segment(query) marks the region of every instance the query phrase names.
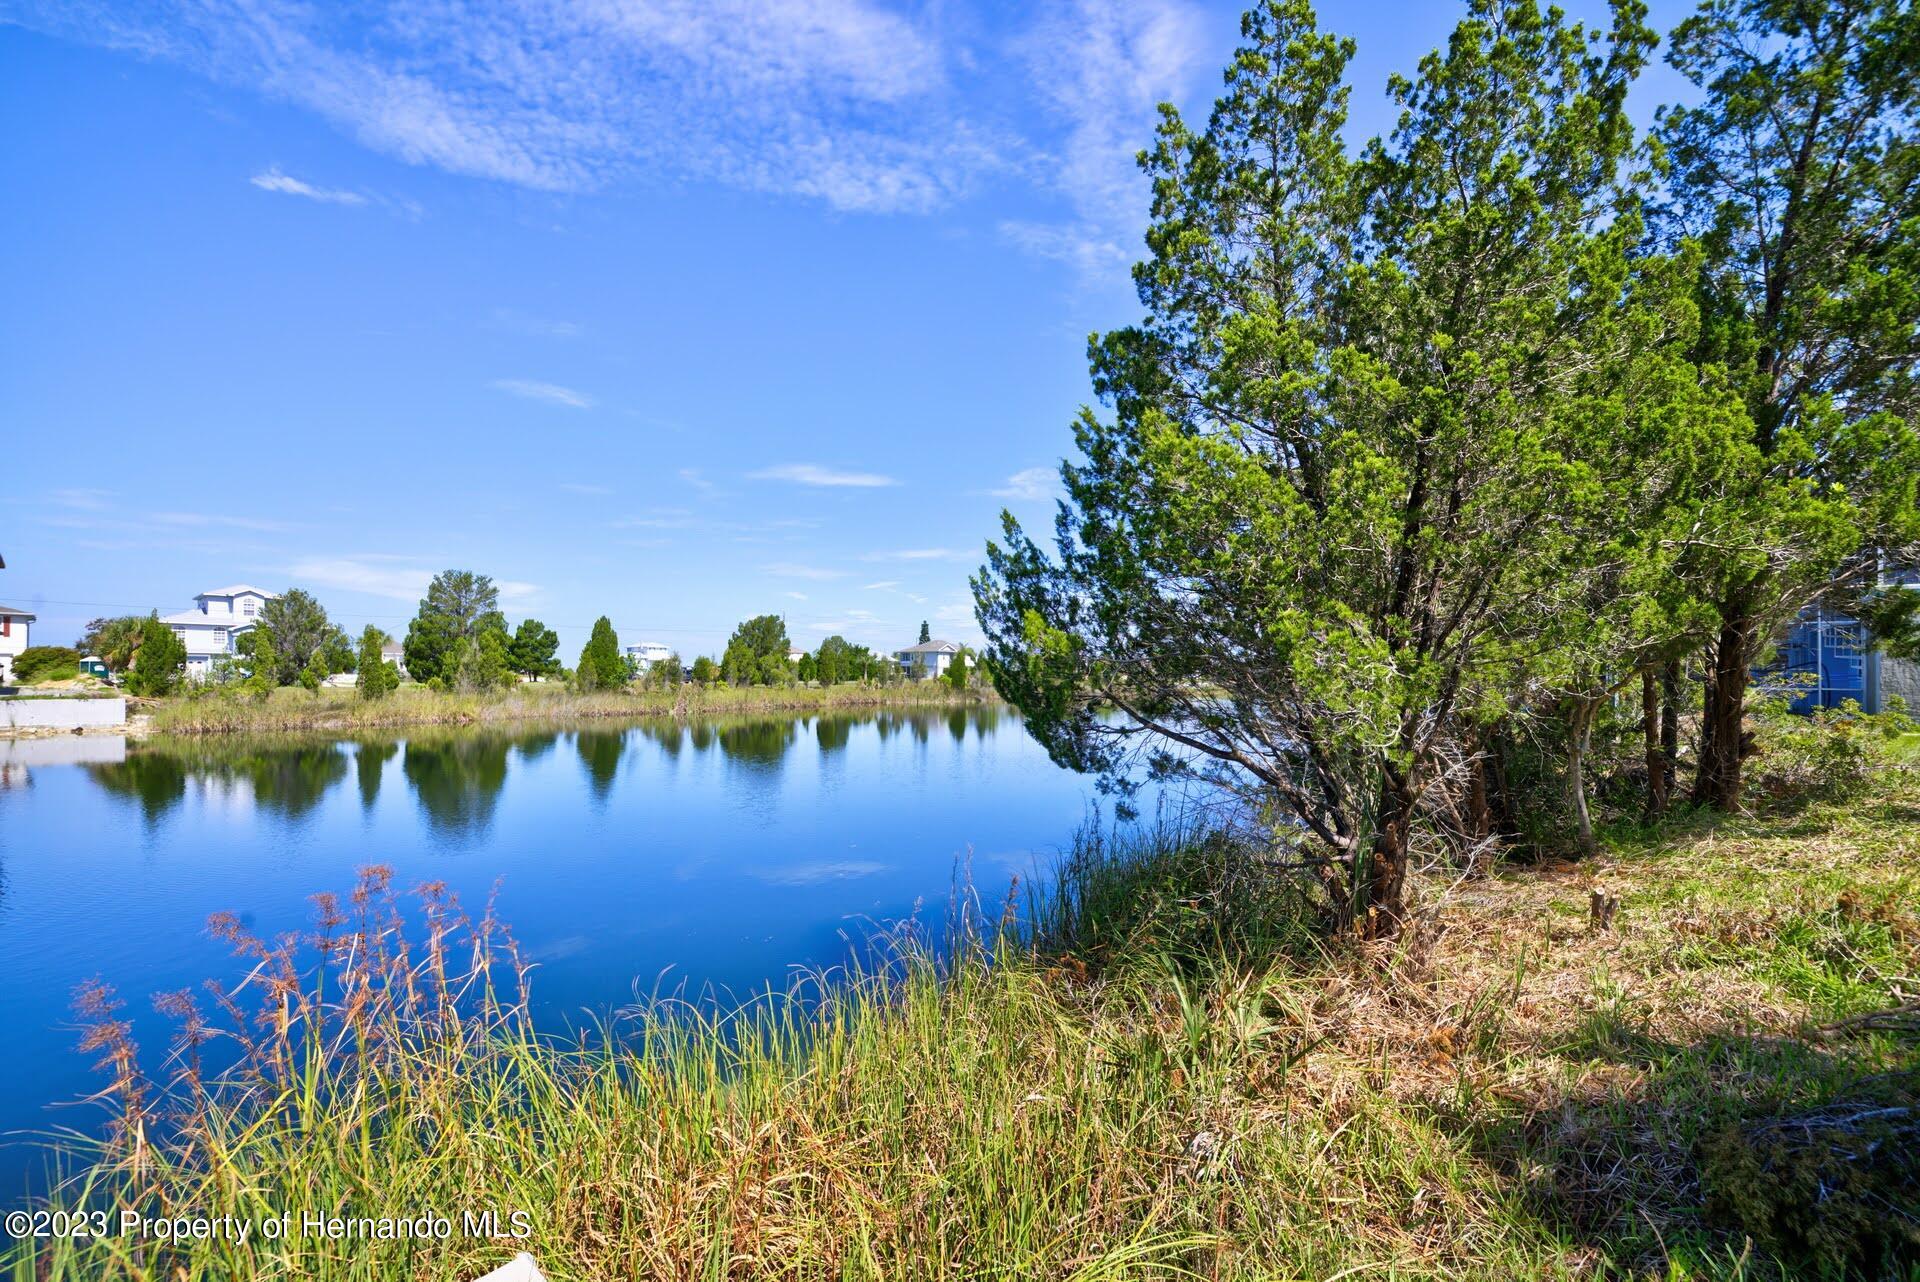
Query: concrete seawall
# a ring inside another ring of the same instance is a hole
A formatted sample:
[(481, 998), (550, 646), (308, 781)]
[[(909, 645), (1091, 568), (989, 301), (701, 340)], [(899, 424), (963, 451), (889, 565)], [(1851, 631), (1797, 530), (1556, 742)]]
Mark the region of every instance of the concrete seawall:
[(65, 730), (119, 727), (127, 722), (126, 700), (121, 697), (106, 698), (66, 698), (0, 699), (0, 732), (12, 729), (42, 729)]

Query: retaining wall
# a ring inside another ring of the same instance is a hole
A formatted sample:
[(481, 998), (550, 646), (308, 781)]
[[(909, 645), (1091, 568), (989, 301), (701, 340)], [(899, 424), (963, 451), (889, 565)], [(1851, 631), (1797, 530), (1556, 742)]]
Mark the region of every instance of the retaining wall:
[(0, 699), (0, 730), (12, 728), (77, 729), (118, 727), (127, 723), (126, 700), (122, 697), (105, 698), (54, 698)]

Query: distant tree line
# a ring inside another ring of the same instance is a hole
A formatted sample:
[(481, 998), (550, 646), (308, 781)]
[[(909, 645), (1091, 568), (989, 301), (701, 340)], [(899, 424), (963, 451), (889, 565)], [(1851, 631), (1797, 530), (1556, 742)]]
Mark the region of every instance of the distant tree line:
[[(434, 575), (403, 636), (400, 664), (384, 656), (393, 639), (376, 625), (367, 625), (356, 642), (331, 621), (324, 607), (307, 591), (292, 587), (264, 606), (253, 628), (236, 638), (232, 660), (217, 665), (211, 679), (259, 692), (297, 684), (316, 691), (330, 675), (354, 673), (362, 698), (380, 699), (400, 686), (402, 675), (431, 689), (474, 693), (502, 689), (522, 680), (562, 680), (582, 691), (622, 689), (636, 684), (658, 689), (674, 689), (689, 680), (700, 685), (773, 686), (794, 684), (893, 683), (904, 679), (896, 660), (835, 634), (795, 660), (784, 618), (771, 614), (752, 617), (738, 625), (718, 660), (702, 654), (687, 666), (676, 653), (647, 664), (624, 652), (609, 617), (597, 618), (573, 669), (561, 665), (557, 632), (535, 618), (522, 619), (510, 632), (493, 578), (472, 571), (452, 569)], [(179, 687), (186, 658), (184, 645), (156, 615), (93, 619), (76, 649), (100, 657), (113, 671), (128, 673), (129, 688), (144, 694), (164, 694)], [(982, 680), (983, 670), (962, 655), (945, 677), (959, 689)]]

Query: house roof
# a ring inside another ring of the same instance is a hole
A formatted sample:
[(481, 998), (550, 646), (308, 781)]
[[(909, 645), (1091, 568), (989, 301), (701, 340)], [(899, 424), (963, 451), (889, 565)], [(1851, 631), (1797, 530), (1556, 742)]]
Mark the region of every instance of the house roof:
[(0, 605), (0, 614), (31, 621), (38, 617), (31, 612), (13, 606)]
[(259, 595), (268, 599), (277, 599), (278, 594), (246, 584), (240, 584), (203, 591), (195, 595), (196, 599), (203, 597), (229, 597), (247, 593)]
[(959, 649), (958, 645), (949, 641), (936, 639), (901, 649), (894, 653), (899, 654), (934, 653), (957, 653)]

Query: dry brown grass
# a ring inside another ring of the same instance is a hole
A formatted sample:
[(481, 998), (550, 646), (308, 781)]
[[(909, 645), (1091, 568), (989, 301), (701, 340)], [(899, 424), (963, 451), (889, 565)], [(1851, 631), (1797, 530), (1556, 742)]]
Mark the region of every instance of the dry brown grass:
[[(256, 1216), (286, 1209), (493, 1205), (532, 1212), (531, 1249), (554, 1278), (1332, 1278), (1796, 1278), (1805, 1262), (1706, 1214), (1700, 1143), (1731, 1125), (1831, 1099), (1866, 1077), (1917, 1063), (1910, 1034), (1858, 1015), (1912, 1000), (1920, 977), (1915, 790), (1904, 776), (1853, 808), (1618, 834), (1592, 863), (1503, 870), (1490, 879), (1423, 881), (1420, 924), (1394, 946), (1318, 942), (1280, 919), (1219, 843), (1166, 842), (1084, 865), (1080, 898), (1042, 914), (1037, 945), (989, 966), (976, 954), (943, 971), (924, 956), (882, 976), (837, 981), (827, 1002), (767, 1001), (732, 1019), (656, 1010), (619, 1052), (544, 1044), (519, 1025), (511, 1001), (450, 1040), (440, 1010), (382, 1037), (391, 1053), (291, 1071), (283, 1089), (210, 1110), (187, 1142), (151, 1149), (146, 1168), (97, 1167), (99, 1196)], [(281, 1276), (345, 1278), (464, 1276), (498, 1262), (504, 1247), (464, 1239), (419, 1250), (366, 1244), (135, 1256), (120, 1242), (55, 1245), (37, 1261), (51, 1278)], [(1623, 901), (1613, 930), (1591, 929), (1586, 902), (1597, 880)], [(1234, 886), (1239, 908), (1196, 912), (1222, 884)], [(277, 962), (278, 1001), (301, 1001)]]

